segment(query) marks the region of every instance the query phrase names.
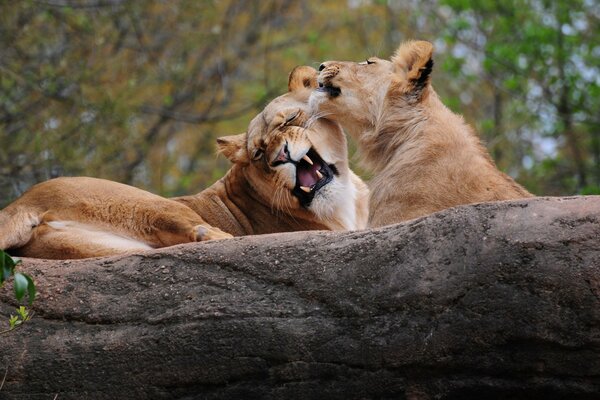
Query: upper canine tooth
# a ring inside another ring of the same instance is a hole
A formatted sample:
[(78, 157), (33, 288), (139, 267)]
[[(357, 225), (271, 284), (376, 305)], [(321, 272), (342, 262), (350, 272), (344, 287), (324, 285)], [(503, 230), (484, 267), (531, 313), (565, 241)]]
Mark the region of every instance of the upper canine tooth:
[(318, 170), (316, 172), (317, 177), (318, 175), (319, 180), (323, 178), (323, 174)]
[(304, 186), (300, 186), (300, 189), (306, 192), (306, 193), (310, 193), (311, 191), (312, 190), (308, 187)]
[(309, 156), (305, 154), (302, 158), (303, 159), (311, 165), (313, 165), (313, 161), (309, 158)]

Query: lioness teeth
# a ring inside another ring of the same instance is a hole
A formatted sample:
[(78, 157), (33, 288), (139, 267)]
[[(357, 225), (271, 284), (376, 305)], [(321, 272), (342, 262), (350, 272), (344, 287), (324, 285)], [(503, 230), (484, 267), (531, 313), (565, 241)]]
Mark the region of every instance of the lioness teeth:
[(313, 162), (308, 155), (305, 155), (301, 158), (303, 159), (311, 165), (313, 165)]
[(319, 180), (323, 178), (323, 174), (318, 170), (317, 169), (316, 174)]
[(300, 189), (306, 192), (306, 193), (310, 193), (311, 192), (311, 188), (304, 186), (300, 186)]

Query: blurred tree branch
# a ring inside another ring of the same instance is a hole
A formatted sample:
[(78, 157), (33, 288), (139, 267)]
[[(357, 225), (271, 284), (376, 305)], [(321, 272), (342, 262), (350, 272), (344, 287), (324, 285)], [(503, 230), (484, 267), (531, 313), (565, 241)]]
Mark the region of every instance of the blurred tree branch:
[(119, 6), (126, 2), (126, 0), (35, 0), (35, 3), (42, 5), (53, 7), (67, 7), (75, 9), (85, 9), (107, 7)]

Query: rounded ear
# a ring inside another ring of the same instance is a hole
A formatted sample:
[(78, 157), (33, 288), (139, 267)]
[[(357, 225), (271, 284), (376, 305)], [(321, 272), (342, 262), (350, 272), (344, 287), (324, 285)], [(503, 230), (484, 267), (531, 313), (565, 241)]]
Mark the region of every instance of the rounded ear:
[(221, 137), (217, 139), (217, 150), (233, 163), (248, 163), (249, 161), (246, 146), (247, 136), (245, 132), (241, 134)]
[(400, 45), (391, 60), (393, 63), (397, 72), (403, 72), (407, 82), (409, 91), (422, 91), (429, 82), (433, 66), (433, 61), (432, 56), (433, 50), (433, 46), (430, 42), (424, 41), (409, 41)]
[(318, 72), (313, 68), (309, 66), (296, 66), (291, 72), (289, 76), (288, 83), (288, 88), (289, 92), (305, 88), (315, 88), (318, 86), (317, 82), (317, 78)]

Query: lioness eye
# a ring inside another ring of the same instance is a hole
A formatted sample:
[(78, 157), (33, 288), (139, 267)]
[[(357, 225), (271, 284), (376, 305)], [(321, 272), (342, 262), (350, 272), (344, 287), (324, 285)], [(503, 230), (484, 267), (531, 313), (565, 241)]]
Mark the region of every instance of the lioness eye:
[(297, 111), (287, 116), (284, 124), (287, 124), (291, 122), (299, 116), (300, 110), (297, 110)]
[(375, 61), (372, 61), (368, 59), (366, 61), (367, 65), (375, 64)]
[(252, 158), (255, 161), (259, 160), (262, 156), (263, 156), (264, 152), (262, 149), (258, 148), (253, 151)]

